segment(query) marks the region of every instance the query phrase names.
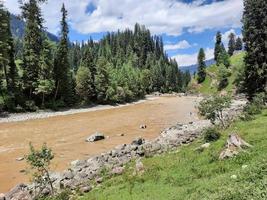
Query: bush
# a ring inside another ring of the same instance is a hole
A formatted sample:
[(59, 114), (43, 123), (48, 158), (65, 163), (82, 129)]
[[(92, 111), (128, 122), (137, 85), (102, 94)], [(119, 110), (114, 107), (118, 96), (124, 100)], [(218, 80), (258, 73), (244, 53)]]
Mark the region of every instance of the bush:
[(51, 109), (55, 111), (57, 111), (61, 108), (64, 108), (66, 105), (64, 101), (63, 100), (59, 100), (55, 101), (56, 100), (52, 100), (48, 101), (45, 105), (45, 107)]
[(38, 110), (38, 108), (35, 104), (35, 102), (31, 100), (25, 102), (25, 107), (26, 111), (34, 112)]
[(208, 128), (204, 130), (204, 140), (207, 142), (211, 142), (216, 141), (221, 137), (221, 133), (215, 128)]
[(262, 109), (263, 109), (266, 101), (266, 95), (263, 93), (258, 93), (260, 94), (256, 94), (253, 98), (251, 102), (250, 102), (245, 106), (244, 111), (245, 115), (253, 115), (260, 114)]

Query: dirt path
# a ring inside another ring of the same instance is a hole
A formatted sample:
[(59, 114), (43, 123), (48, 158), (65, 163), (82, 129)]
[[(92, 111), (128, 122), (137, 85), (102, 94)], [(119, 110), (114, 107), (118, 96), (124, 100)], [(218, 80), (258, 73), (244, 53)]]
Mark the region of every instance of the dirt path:
[[(16, 158), (24, 156), (28, 151), (28, 145), (31, 141), (35, 146), (39, 146), (45, 142), (52, 148), (56, 155), (53, 164), (53, 170), (65, 170), (70, 162), (77, 159), (82, 159), (108, 150), (120, 144), (129, 143), (139, 135), (147, 139), (151, 139), (157, 137), (162, 129), (166, 128), (179, 122), (186, 122), (198, 120), (196, 114), (190, 115), (189, 112), (196, 113), (195, 106), (197, 98), (193, 97), (161, 97), (156, 99), (133, 105), (126, 106), (118, 108), (61, 116), (57, 116), (44, 119), (39, 119), (20, 122), (0, 123), (0, 193), (5, 192), (18, 183), (27, 181), (30, 179), (20, 171), (26, 168), (25, 161), (16, 161)], [(97, 131), (102, 132), (110, 138), (108, 139), (94, 143), (86, 143), (85, 138)], [(148, 128), (145, 130), (138, 129), (141, 124), (146, 124)], [(124, 133), (123, 137), (118, 135)]]

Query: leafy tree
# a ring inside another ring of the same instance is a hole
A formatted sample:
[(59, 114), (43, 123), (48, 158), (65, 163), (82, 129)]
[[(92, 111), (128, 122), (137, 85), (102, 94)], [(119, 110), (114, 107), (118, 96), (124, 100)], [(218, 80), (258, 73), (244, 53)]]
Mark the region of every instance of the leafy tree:
[(267, 22), (266, 17), (267, 9), (267, 5), (265, 0), (256, 0), (258, 1), (250, 0), (244, 0), (243, 28), (243, 33), (245, 45), (246, 54), (245, 59), (245, 76), (244, 87), (247, 94), (250, 98), (254, 96), (254, 94), (261, 92), (267, 92), (267, 47), (266, 42), (267, 34), (266, 29), (267, 31)]
[(243, 43), (241, 38), (239, 37), (237, 37), (235, 44), (235, 50), (240, 51), (243, 49)]
[(50, 172), (49, 174), (50, 168), (50, 164), (54, 157), (52, 150), (45, 145), (44, 143), (40, 150), (36, 150), (30, 142), (30, 150), (29, 154), (25, 156), (28, 164), (29, 164), (33, 172), (32, 171), (33, 180), (36, 185), (36, 189), (38, 189), (39, 193), (35, 196), (39, 197), (41, 193), (45, 188), (49, 188), (52, 194), (54, 193), (53, 183), (50, 177)]
[(201, 115), (210, 120), (212, 124), (215, 124), (217, 120), (218, 120), (224, 129), (226, 126), (226, 116), (223, 115), (223, 110), (229, 108), (231, 105), (231, 98), (227, 96), (220, 96), (216, 95), (216, 96), (206, 98), (201, 101), (198, 108)]
[(218, 59), (218, 57), (221, 51), (222, 39), (222, 37), (221, 32), (217, 32), (216, 36), (216, 40), (214, 52), (214, 58), (216, 62)]
[(203, 48), (202, 47), (199, 51), (198, 58), (198, 79), (197, 77), (198, 83), (200, 83), (204, 82), (204, 81), (206, 77), (206, 68), (205, 57), (205, 53)]
[(71, 75), (70, 66), (68, 56), (69, 51), (68, 42), (68, 34), (69, 30), (67, 22), (67, 11), (63, 3), (61, 11), (62, 12), (61, 29), (61, 35), (56, 54), (54, 62), (54, 76), (56, 87), (55, 95), (55, 99), (61, 98), (66, 104), (71, 105), (73, 100), (73, 96)]
[(235, 34), (234, 33), (230, 33), (229, 38), (228, 49), (228, 53), (231, 57), (232, 56), (234, 52), (236, 47), (236, 43)]
[(42, 104), (41, 104), (43, 108), (45, 105), (45, 95), (49, 95), (50, 94), (54, 91), (55, 85), (55, 84), (54, 80), (48, 79), (44, 79), (42, 80), (38, 80), (37, 85), (38, 85), (36, 89), (35, 88), (35, 93), (38, 94), (42, 94)]
[(80, 98), (86, 102), (87, 102), (91, 101), (95, 91), (94, 90), (94, 84), (91, 73), (89, 69), (89, 68), (82, 66), (83, 67), (79, 67), (76, 77), (76, 91)]

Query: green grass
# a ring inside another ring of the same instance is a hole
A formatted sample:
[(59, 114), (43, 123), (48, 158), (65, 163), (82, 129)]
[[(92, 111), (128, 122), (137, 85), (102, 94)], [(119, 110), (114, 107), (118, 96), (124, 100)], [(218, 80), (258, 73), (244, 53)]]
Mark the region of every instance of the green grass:
[[(207, 68), (207, 75), (206, 80), (202, 83), (198, 85), (196, 79), (197, 78), (193, 79), (190, 86), (192, 91), (204, 94), (216, 94), (220, 92), (217, 88), (218, 73), (219, 71), (218, 66), (215, 64)], [(231, 66), (230, 66), (232, 74), (229, 78), (229, 82), (228, 86), (223, 90), (227, 92), (227, 93), (231, 94), (235, 91), (235, 86), (234, 82), (237, 76), (237, 72), (244, 66), (243, 61), (243, 59), (245, 54), (246, 53), (242, 52), (231, 57), (230, 60)]]
[[(229, 128), (222, 133), (222, 137), (216, 142), (212, 143), (210, 147), (202, 152), (195, 151), (196, 148), (203, 144), (203, 140), (201, 139), (188, 146), (181, 147), (179, 151), (158, 156), (151, 158), (145, 158), (143, 161), (145, 168), (145, 173), (141, 176), (132, 176), (133, 170), (132, 163), (128, 166), (125, 174), (108, 179), (103, 183), (101, 187), (95, 189), (91, 192), (80, 198), (80, 200), (173, 200), (203, 200), (207, 199), (216, 200), (214, 199), (228, 200), (267, 199), (267, 117), (267, 109), (260, 115), (256, 116), (255, 120), (247, 122), (243, 121), (237, 121)], [(248, 142), (254, 146), (236, 157), (235, 158), (221, 161), (218, 158), (220, 152), (223, 148), (228, 134), (235, 132)], [(236, 179), (231, 178), (232, 175), (237, 175)], [(247, 168), (241, 167), (247, 164)]]

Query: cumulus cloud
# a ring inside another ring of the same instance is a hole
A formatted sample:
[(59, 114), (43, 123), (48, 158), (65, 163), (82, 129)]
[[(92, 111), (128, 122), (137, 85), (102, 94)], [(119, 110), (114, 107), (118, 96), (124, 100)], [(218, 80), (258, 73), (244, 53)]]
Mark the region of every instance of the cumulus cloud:
[[(243, 0), (236, 0), (214, 1), (213, 3), (204, 5), (202, 0), (195, 1), (192, 3), (183, 3), (182, 1), (170, 0), (91, 0), (79, 0), (79, 2), (72, 0), (48, 0), (48, 2), (42, 6), (45, 20), (48, 30), (55, 33), (58, 29), (60, 17), (60, 8), (63, 2), (64, 2), (69, 12), (70, 23), (73, 29), (83, 34), (94, 33), (109, 31), (115, 31), (118, 29), (123, 29), (126, 27), (132, 28), (136, 22), (146, 25), (151, 30), (153, 34), (160, 34), (165, 33), (169, 35), (180, 35), (186, 30), (190, 32), (200, 32), (209, 29), (219, 29), (223, 27), (235, 28), (242, 26), (240, 21), (243, 8)], [(18, 14), (19, 12), (17, 0), (5, 0), (5, 4), (11, 12)], [(88, 5), (92, 5), (95, 9), (90, 12), (87, 12)]]
[[(198, 51), (197, 53), (191, 54), (179, 54), (172, 57), (172, 58), (176, 59), (177, 63), (178, 61), (179, 66), (188, 66), (193, 65), (197, 63)], [(212, 48), (206, 48), (205, 51), (206, 56), (206, 60), (209, 60), (213, 58), (214, 56), (214, 49)]]
[(171, 50), (183, 49), (187, 49), (193, 46), (191, 44), (190, 45), (188, 41), (184, 40), (182, 40), (175, 44), (168, 44), (164, 46), (164, 48), (166, 51)]

